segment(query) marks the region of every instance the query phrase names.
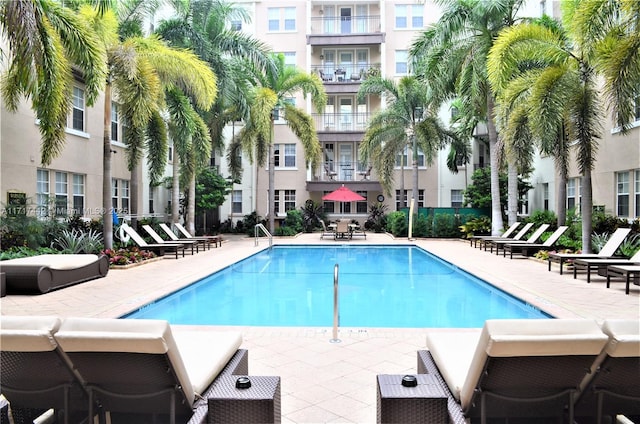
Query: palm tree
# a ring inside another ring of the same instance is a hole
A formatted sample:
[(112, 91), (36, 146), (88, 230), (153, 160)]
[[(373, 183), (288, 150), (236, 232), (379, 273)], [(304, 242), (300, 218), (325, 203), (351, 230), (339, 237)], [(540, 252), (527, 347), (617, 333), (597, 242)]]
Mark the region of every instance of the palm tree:
[(420, 151), (425, 155), (425, 165), (431, 164), (439, 149), (455, 138), (454, 134), (443, 127), (434, 110), (428, 108), (430, 101), (426, 87), (413, 76), (402, 77), (398, 82), (380, 77), (370, 77), (363, 82), (358, 92), (359, 100), (371, 94), (386, 96), (387, 106), (371, 118), (359, 149), (360, 156), (363, 161), (371, 161), (380, 178), (380, 182), (386, 194), (391, 195), (396, 157), (408, 148), (412, 149), (412, 199), (418, 199), (418, 156)]
[(71, 102), (70, 90), (73, 79), (72, 65), (78, 67), (84, 79), (87, 104), (91, 106), (96, 99), (104, 83), (106, 72), (104, 49), (95, 35), (82, 19), (71, 10), (62, 6), (57, 2), (45, 0), (2, 0), (0, 4), (0, 36), (8, 41), (9, 50), (0, 53), (9, 59), (9, 67), (1, 82), (2, 97), (8, 110), (15, 112), (22, 95), (31, 100), (32, 107), (39, 122), (38, 126), (42, 137), (41, 146), (41, 163), (45, 166), (61, 153), (66, 140), (65, 129)]
[[(310, 95), (312, 103), (316, 110), (322, 111), (326, 104), (327, 96), (320, 78), (314, 74), (308, 74), (292, 66), (286, 66), (283, 54), (273, 56), (275, 66), (261, 73), (257, 68), (254, 73), (257, 83), (251, 94), (250, 115), (245, 126), (229, 146), (229, 153), (242, 149), (252, 161), (256, 161), (259, 166), (263, 166), (268, 158), (269, 166), (269, 230), (273, 233), (275, 224), (275, 186), (275, 162), (273, 152), (273, 128), (274, 112), (284, 112), (283, 118), (289, 128), (302, 144), (305, 155), (305, 163), (314, 173), (321, 160), (321, 148), (312, 118), (306, 111), (284, 101), (300, 92), (305, 96)], [(229, 160), (229, 166), (233, 175), (239, 175), (238, 161)], [(235, 155), (231, 153), (228, 158)]]
[(581, 209), (582, 221), (582, 248), (584, 252), (591, 252), (592, 213), (592, 195), (591, 172), (594, 166), (597, 143), (602, 131), (600, 121), (602, 117), (594, 65), (593, 40), (586, 39), (573, 24), (579, 11), (575, 3), (567, 2), (563, 4), (563, 24), (565, 31), (534, 23), (525, 23), (506, 30), (499, 35), (491, 52), (489, 64), (489, 75), (493, 85), (500, 88), (507, 87), (519, 65), (522, 69), (531, 63), (536, 63), (535, 78), (531, 78), (530, 121), (539, 134), (555, 137), (563, 127), (569, 135), (568, 139), (577, 141), (575, 148), (577, 165), (582, 177)]
[[(492, 235), (498, 235), (503, 230), (503, 224), (499, 186), (499, 155), (498, 136), (495, 123), (495, 100), (487, 79), (486, 64), (487, 56), (495, 38), (502, 29), (513, 25), (516, 21), (516, 15), (522, 3), (521, 0), (490, 1), (478, 0), (442, 0), (443, 14), (434, 27), (426, 31), (414, 41), (409, 53), (416, 61), (415, 74), (428, 80), (436, 95), (442, 101), (458, 97), (467, 107), (475, 120), (486, 120), (488, 129), (491, 171)], [(518, 194), (510, 193), (512, 197)]]

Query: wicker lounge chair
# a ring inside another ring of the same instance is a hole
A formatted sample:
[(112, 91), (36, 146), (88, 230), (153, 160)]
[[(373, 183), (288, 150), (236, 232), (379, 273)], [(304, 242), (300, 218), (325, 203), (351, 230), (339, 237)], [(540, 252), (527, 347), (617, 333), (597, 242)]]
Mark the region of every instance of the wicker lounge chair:
[(177, 228), (180, 233), (182, 234), (183, 238), (190, 239), (202, 238), (206, 238), (214, 242), (216, 246), (216, 247), (221, 246), (222, 246), (222, 236), (218, 235), (212, 236), (203, 236), (197, 237), (193, 236), (179, 223), (174, 223), (173, 225)]
[(582, 392), (576, 406), (576, 416), (595, 417), (598, 424), (608, 417), (605, 422), (616, 422), (615, 415), (623, 415), (629, 418), (634, 422), (639, 422), (640, 418), (640, 320), (606, 320), (602, 327), (603, 332), (609, 336), (609, 340), (605, 348), (592, 367), (590, 378), (585, 379), (581, 386)]
[(88, 254), (47, 254), (15, 259), (0, 262), (0, 267), (5, 275), (8, 293), (46, 293), (52, 290), (106, 276), (109, 269), (109, 261), (107, 256)]
[(160, 418), (162, 422), (187, 422), (200, 403), (205, 401), (199, 398), (219, 375), (248, 374), (247, 351), (239, 349), (243, 338), (239, 332), (218, 332), (202, 331), (170, 326), (166, 321), (81, 318), (66, 318), (55, 335), (57, 341), (86, 383), (90, 398), (95, 399), (116, 422), (141, 422), (144, 417), (154, 416)]
[(520, 253), (524, 257), (532, 256), (540, 250), (547, 250), (551, 248), (568, 228), (568, 226), (559, 226), (549, 237), (544, 243), (523, 243), (505, 244), (503, 247), (503, 256), (506, 256), (507, 250), (510, 254), (510, 258), (513, 259), (513, 253), (516, 252)]
[(165, 252), (169, 252), (171, 251), (175, 252), (176, 260), (180, 251), (182, 254), (183, 258), (185, 255), (184, 251), (185, 245), (181, 243), (166, 243), (150, 244), (145, 241), (134, 229), (124, 223), (121, 227), (125, 232), (128, 235), (133, 239), (140, 249), (153, 251), (160, 256), (164, 256)]
[(521, 222), (516, 222), (510, 226), (501, 236), (488, 236), (486, 235), (474, 236), (469, 239), (471, 247), (477, 247), (478, 240), (481, 242), (486, 239), (509, 238), (521, 224)]
[(58, 422), (77, 422), (86, 417), (88, 397), (83, 387), (80, 377), (74, 372), (73, 367), (53, 336), (62, 323), (58, 317), (38, 316), (2, 316), (0, 320), (0, 344), (1, 350), (0, 373), (2, 377), (1, 391), (10, 403), (14, 422), (31, 422), (49, 409), (53, 409)]
[(551, 264), (554, 262), (559, 263), (561, 276), (563, 273), (563, 264), (576, 259), (595, 258), (608, 258), (613, 256), (631, 230), (630, 228), (618, 228), (611, 236), (607, 242), (598, 253), (594, 254), (562, 253), (550, 253), (548, 260), (548, 270), (551, 271)]
[(504, 240), (513, 241), (521, 240), (526, 235), (533, 225), (533, 223), (526, 223), (514, 237), (494, 237), (490, 236), (484, 239), (480, 240), (481, 243), (479, 247), (484, 249), (486, 251), (491, 242), (494, 241)]
[(167, 244), (171, 245), (177, 243), (182, 244), (186, 247), (190, 247), (192, 255), (199, 251), (199, 242), (192, 240), (180, 240), (180, 242), (177, 242), (165, 240), (149, 225), (143, 225), (143, 228), (152, 239), (158, 244)]
[(170, 239), (170, 241), (180, 243), (182, 240), (187, 241), (196, 241), (204, 247), (202, 248), (210, 249), (212, 243), (215, 243), (217, 247), (217, 241), (212, 239), (211, 237), (197, 237), (180, 239), (167, 225), (168, 224), (160, 223), (159, 226), (166, 234)]
[(634, 256), (628, 259), (622, 258), (599, 258), (591, 259), (583, 258), (585, 259), (578, 258), (573, 261), (573, 276), (576, 280), (578, 270), (586, 270), (587, 276), (587, 282), (590, 283), (591, 279), (591, 271), (595, 268), (600, 276), (607, 277), (607, 267), (610, 265), (640, 265), (640, 249)]
[(532, 233), (526, 241), (520, 240), (491, 240), (487, 242), (489, 244), (491, 254), (493, 251), (494, 246), (496, 250), (496, 255), (498, 255), (500, 250), (504, 248), (505, 245), (510, 244), (515, 244), (519, 243), (526, 244), (535, 244), (541, 236), (547, 229), (549, 226), (549, 224), (543, 224), (538, 227), (534, 233)]
[[(487, 320), (481, 332), (432, 332), (427, 335), (427, 345), (438, 371), (467, 418), (484, 424), (488, 418), (534, 418), (552, 422), (568, 415), (569, 422), (573, 422), (573, 407), (578, 394), (578, 388), (608, 340), (595, 321), (587, 320)], [(425, 369), (427, 365), (419, 365), (419, 370)], [(427, 356), (422, 353), (418, 360)]]

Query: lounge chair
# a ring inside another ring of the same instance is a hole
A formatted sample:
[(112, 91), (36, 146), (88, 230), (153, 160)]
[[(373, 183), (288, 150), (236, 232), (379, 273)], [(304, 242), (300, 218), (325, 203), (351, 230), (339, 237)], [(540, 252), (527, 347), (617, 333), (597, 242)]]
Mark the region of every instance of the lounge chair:
[(198, 237), (192, 236), (182, 224), (178, 223), (177, 223), (172, 224), (177, 228), (180, 233), (182, 234), (183, 238), (190, 239), (202, 238), (206, 238), (214, 242), (216, 246), (216, 247), (221, 246), (222, 246), (222, 236), (218, 235), (212, 236), (202, 236)]
[(365, 230), (362, 229), (359, 224), (355, 224), (350, 227), (351, 229), (351, 237), (362, 237), (366, 240), (366, 234)]
[(334, 232), (334, 240), (341, 239), (351, 239), (351, 228), (347, 220), (338, 220), (335, 227)]
[(211, 244), (215, 243), (217, 247), (217, 241), (212, 239), (211, 237), (197, 237), (180, 239), (166, 224), (160, 222), (159, 227), (164, 231), (171, 241), (179, 243), (183, 240), (195, 241), (202, 245), (204, 248), (209, 249), (211, 248)]
[(520, 226), (521, 222), (516, 222), (510, 226), (501, 236), (494, 236), (480, 235), (469, 238), (470, 242), (470, 246), (477, 247), (478, 242), (486, 239), (509, 238), (511, 235)]
[(182, 253), (183, 258), (185, 255), (184, 251), (185, 245), (181, 243), (170, 244), (170, 243), (149, 244), (131, 227), (126, 224), (122, 224), (121, 228), (125, 231), (126, 234), (130, 236), (133, 241), (143, 250), (148, 250), (152, 251), (160, 256), (164, 256), (165, 252), (173, 251), (177, 260), (179, 252), (183, 252)]
[(573, 407), (578, 394), (578, 388), (608, 340), (595, 321), (576, 319), (523, 319), (519, 320), (487, 320), (481, 331), (435, 331), (427, 334), (427, 344), (430, 356), (423, 351), (419, 353), (418, 371), (428, 369), (430, 364), (420, 364), (432, 356), (437, 371), (445, 382), (455, 401), (459, 403), (465, 416), (473, 422), (478, 418), (483, 424), (490, 418), (537, 418), (550, 423), (552, 419), (561, 420), (566, 414), (573, 423)]
[(547, 229), (549, 226), (549, 224), (543, 224), (538, 227), (534, 233), (532, 233), (526, 241), (522, 240), (491, 240), (487, 242), (489, 244), (491, 254), (493, 251), (494, 246), (496, 250), (496, 255), (498, 255), (500, 250), (504, 248), (505, 245), (510, 244), (522, 243), (535, 244), (541, 236)]
[(106, 276), (109, 269), (109, 261), (107, 256), (90, 254), (46, 254), (9, 260), (0, 262), (0, 267), (5, 276), (8, 293), (46, 293), (52, 290)]
[(511, 260), (513, 257), (513, 253), (517, 252), (526, 257), (531, 256), (540, 250), (547, 250), (551, 248), (568, 228), (568, 226), (559, 226), (549, 237), (544, 243), (521, 243), (507, 244), (503, 246), (503, 256), (506, 256), (506, 252), (509, 251)]
[(42, 316), (1, 316), (0, 321), (0, 337), (1, 359), (0, 363), (1, 387), (2, 392), (9, 402), (15, 422), (30, 422), (52, 408), (58, 422), (77, 422), (86, 417), (88, 396), (83, 387), (83, 382), (52, 335), (60, 328), (61, 321), (58, 317)]
[[(152, 239), (158, 244), (168, 244), (173, 245), (179, 242), (165, 240), (149, 225), (143, 225), (143, 228)], [(198, 246), (200, 242), (192, 240), (188, 240), (180, 240), (179, 244), (183, 244), (185, 247), (191, 247), (191, 254), (197, 253), (199, 250)]]
[(601, 423), (606, 417), (610, 419), (604, 422), (616, 422), (615, 415), (623, 415), (638, 423), (640, 419), (640, 320), (634, 320), (610, 319), (603, 322), (602, 330), (609, 338), (607, 345), (591, 368), (591, 372), (581, 385), (581, 395), (576, 405), (576, 417), (596, 417), (596, 423)]
[(322, 220), (320, 220), (322, 227), (321, 237), (319, 238), (323, 239), (325, 236), (330, 237), (334, 237), (334, 231), (327, 228), (325, 222)]
[(638, 285), (640, 278), (640, 265), (611, 265), (607, 267), (607, 288), (610, 288), (611, 277), (621, 277), (626, 278), (626, 283), (625, 294), (628, 295), (629, 293), (631, 280), (632, 276), (635, 280), (634, 284)]
[(526, 235), (533, 225), (533, 223), (526, 223), (522, 229), (513, 237), (495, 237), (489, 236), (484, 239), (480, 240), (481, 242), (480, 248), (482, 248), (486, 251), (491, 242), (494, 241), (504, 240), (509, 241), (517, 241), (522, 239)]
[(141, 418), (151, 416), (162, 418), (162, 422), (187, 422), (202, 399), (198, 396), (204, 393), (219, 375), (248, 374), (247, 351), (239, 349), (243, 338), (239, 332), (216, 332), (197, 330), (190, 330), (185, 327), (171, 327), (166, 321), (156, 320), (76, 318), (68, 318), (63, 321), (55, 338), (86, 383), (90, 399), (95, 399), (111, 417), (116, 422), (142, 422)]
[(563, 273), (563, 263), (577, 259), (594, 258), (608, 258), (613, 256), (631, 230), (630, 228), (618, 228), (611, 236), (599, 252), (594, 254), (564, 253), (550, 253), (548, 259), (548, 270), (551, 271), (551, 264), (554, 262), (559, 263), (561, 276)]
[(583, 258), (578, 258), (573, 261), (573, 276), (576, 280), (578, 270), (586, 270), (587, 276), (587, 282), (590, 283), (592, 270), (596, 269), (600, 275), (607, 277), (607, 267), (610, 265), (640, 265), (640, 250), (629, 259), (621, 258), (597, 258), (593, 259)]

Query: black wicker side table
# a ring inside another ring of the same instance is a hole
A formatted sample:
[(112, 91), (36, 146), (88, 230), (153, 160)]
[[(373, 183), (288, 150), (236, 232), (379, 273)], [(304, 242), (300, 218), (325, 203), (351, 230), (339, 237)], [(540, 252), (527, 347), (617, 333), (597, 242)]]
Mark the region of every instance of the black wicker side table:
[(416, 387), (406, 387), (402, 385), (403, 375), (377, 375), (377, 423), (435, 423), (440, 424), (449, 422), (449, 417), (447, 405), (447, 396), (435, 377), (429, 374), (415, 374), (417, 382)]
[[(212, 391), (208, 393), (208, 424), (219, 423), (223, 424), (232, 423), (281, 423), (281, 402), (280, 377), (266, 376), (251, 376), (231, 375), (219, 378)], [(251, 382), (251, 388), (236, 388), (236, 380), (242, 377), (248, 377)]]

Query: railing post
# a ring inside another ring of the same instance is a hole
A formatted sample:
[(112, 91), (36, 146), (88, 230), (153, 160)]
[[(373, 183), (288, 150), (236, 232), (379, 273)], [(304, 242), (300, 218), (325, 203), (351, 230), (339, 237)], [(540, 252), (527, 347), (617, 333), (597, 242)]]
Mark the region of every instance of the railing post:
[(330, 343), (339, 343), (342, 341), (338, 337), (339, 315), (339, 299), (338, 295), (339, 285), (338, 279), (339, 265), (335, 263), (334, 270), (334, 304), (333, 327), (333, 337), (330, 341)]

